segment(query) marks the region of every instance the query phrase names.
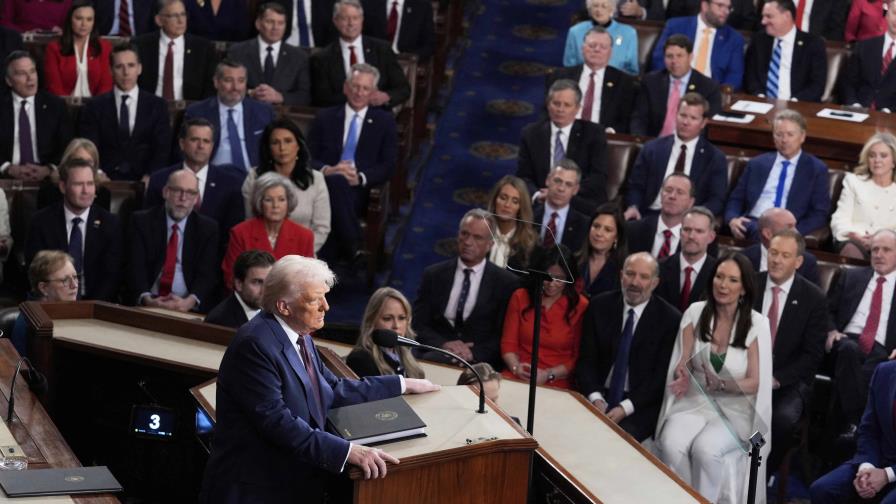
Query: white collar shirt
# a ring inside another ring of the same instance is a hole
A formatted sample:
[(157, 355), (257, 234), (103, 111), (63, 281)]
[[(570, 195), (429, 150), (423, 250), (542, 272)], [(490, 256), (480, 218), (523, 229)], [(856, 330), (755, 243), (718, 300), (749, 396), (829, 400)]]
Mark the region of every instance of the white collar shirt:
[(125, 105), (128, 107), (129, 121), (129, 132), (133, 132), (136, 121), (138, 97), (139, 97), (139, 88), (136, 86), (128, 91), (123, 91), (116, 86), (113, 89), (116, 110), (116, 114), (120, 124), (121, 104), (123, 96), (127, 95), (128, 99)]
[(583, 69), (578, 84), (584, 99), (591, 81), (591, 73), (594, 72), (594, 93), (590, 117), (581, 117), (584, 112), (582, 107), (577, 114), (576, 118), (598, 123), (600, 122), (601, 103), (602, 97), (602, 91), (605, 74), (605, 67), (597, 70), (590, 69), (587, 65), (583, 65)]
[(680, 254), (680, 287), (683, 288), (685, 284), (686, 274), (686, 270), (689, 266), (692, 268), (691, 279), (692, 290), (696, 280), (706, 261), (707, 255), (705, 252), (701, 258), (692, 264), (686, 260), (684, 254)]
[(680, 241), (681, 222), (671, 228), (663, 221), (662, 217), (658, 217), (657, 224), (657, 230), (655, 234), (651, 251), (651, 256), (657, 257), (665, 241), (665, 231), (668, 230), (671, 232), (670, 241), (669, 255), (674, 254), (678, 249)]
[[(872, 298), (877, 285), (877, 278), (882, 276), (875, 272), (868, 283), (858, 306), (844, 332), (848, 334), (861, 334), (869, 318)], [(896, 282), (896, 270), (884, 276), (886, 280), (883, 285), (882, 294), (881, 312), (877, 332), (875, 335), (875, 341), (882, 345), (886, 345), (886, 339), (889, 316), (894, 294), (894, 282)]]
[[(290, 45), (298, 47), (300, 46), (300, 25), (297, 6), (297, 2), (294, 0), (292, 2), (291, 16), (292, 18), (290, 35), (286, 41)], [(315, 47), (312, 25), (312, 19), (311, 0), (306, 0), (302, 2), (306, 21), (307, 21), (307, 34), (309, 43), (308, 47)]]
[(772, 49), (772, 55), (779, 39), (781, 42), (781, 47), (782, 51), (779, 69), (778, 90), (778, 99), (788, 100), (792, 97), (791, 80), (791, 71), (793, 64), (793, 55), (797, 32), (796, 27), (793, 27), (787, 34), (780, 38), (776, 38), (773, 42)]
[(775, 201), (778, 187), (778, 183), (783, 169), (783, 162), (788, 160), (787, 174), (785, 178), (780, 208), (787, 208), (788, 196), (794, 180), (797, 165), (801, 156), (801, 150), (793, 158), (787, 159), (778, 152), (761, 193), (756, 202), (749, 215), (757, 219), (767, 210), (775, 206)]
[(554, 241), (557, 245), (562, 242), (563, 234), (570, 207), (569, 204), (562, 208), (555, 208), (545, 199), (545, 206), (540, 235), (542, 240), (543, 241), (547, 233), (547, 229), (551, 219), (552, 214), (556, 212), (558, 216), (555, 223), (556, 227)]
[(565, 153), (568, 153), (568, 146), (571, 129), (574, 122), (562, 128), (557, 126), (552, 121), (551, 123), (550, 129), (551, 133), (549, 141), (550, 146), (549, 159), (548, 161), (550, 166), (553, 167), (554, 154), (557, 135), (558, 130), (560, 133), (560, 140)]
[(344, 65), (344, 72), (347, 77), (351, 75), (351, 52), (349, 48), (350, 46), (353, 48), (357, 63), (365, 63), (364, 52), (362, 40), (362, 36), (358, 36), (354, 41), (346, 41), (339, 37), (339, 43)]
[(385, 14), (387, 22), (391, 13), (393, 5), (396, 7), (398, 16), (394, 41), (392, 41), (392, 48), (395, 53), (399, 53), (398, 44), (402, 26), (404, 0), (387, 0), (385, 7), (386, 11)]
[(173, 52), (173, 84), (174, 100), (183, 100), (183, 78), (185, 46), (185, 40), (183, 35), (171, 40), (163, 31), (160, 31), (159, 46), (158, 81), (156, 86), (155, 93), (158, 97), (163, 97), (163, 87), (165, 78), (164, 74), (165, 62), (168, 50), (168, 45), (170, 41), (174, 41)]
[(464, 270), (468, 268), (473, 270), (470, 274), (470, 288), (464, 306), (463, 318), (466, 320), (474, 309), (478, 298), (478, 293), (484, 272), (485, 267), (488, 260), (484, 259), (479, 263), (471, 267), (466, 265), (458, 258), (457, 264), (451, 289), (444, 313), (445, 318), (454, 325), (456, 312), (465, 274)]
[(780, 285), (774, 283), (769, 275), (767, 279), (764, 293), (762, 307), (762, 314), (769, 318), (769, 311), (771, 306), (773, 293), (773, 287), (778, 287), (781, 289), (778, 295), (778, 314), (777, 312), (778, 327), (780, 327), (780, 323), (786, 303), (787, 298), (791, 290), (796, 275), (792, 275)]
[(707, 40), (707, 51), (706, 49), (707, 58), (705, 70), (702, 73), (707, 77), (712, 78), (712, 71), (711, 66), (713, 45), (716, 32), (716, 28), (710, 26), (705, 23), (701, 15), (697, 14), (697, 27), (694, 36), (694, 41), (692, 55), (692, 66), (696, 67), (697, 57), (700, 52), (704, 39), (704, 31), (708, 29), (709, 33)]
[(262, 70), (268, 53), (266, 48), (271, 47), (272, 49), (271, 54), (275, 68), (278, 62), (282, 41), (279, 41), (269, 44), (263, 40), (260, 34), (257, 38), (259, 46), (259, 57)]
[[(666, 165), (664, 174), (662, 178), (664, 180), (669, 175), (674, 172), (680, 153), (682, 145), (686, 146), (684, 166), (684, 173), (690, 177), (692, 164), (695, 153), (696, 146), (700, 138), (699, 136), (687, 141), (683, 141), (677, 134), (673, 134), (674, 140), (670, 155)], [(661, 191), (659, 191), (650, 208), (654, 210), (661, 210)]]

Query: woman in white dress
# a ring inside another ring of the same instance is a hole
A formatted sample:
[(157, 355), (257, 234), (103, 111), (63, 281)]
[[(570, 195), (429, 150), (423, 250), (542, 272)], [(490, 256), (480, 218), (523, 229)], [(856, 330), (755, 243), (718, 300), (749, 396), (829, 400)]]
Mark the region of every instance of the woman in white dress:
[[(746, 440), (758, 429), (767, 442), (761, 452), (765, 461), (770, 450), (772, 367), (770, 334), (767, 318), (751, 309), (756, 294), (751, 264), (744, 256), (735, 253), (722, 256), (711, 273), (712, 287), (708, 300), (694, 303), (684, 313), (667, 376), (667, 389), (658, 423), (656, 437), (658, 454), (665, 463), (706, 498), (716, 503), (737, 503), (745, 501), (749, 469), (748, 444), (734, 439)], [(757, 480), (760, 490), (766, 482), (763, 465)], [(764, 491), (757, 494), (757, 502), (765, 502)]]

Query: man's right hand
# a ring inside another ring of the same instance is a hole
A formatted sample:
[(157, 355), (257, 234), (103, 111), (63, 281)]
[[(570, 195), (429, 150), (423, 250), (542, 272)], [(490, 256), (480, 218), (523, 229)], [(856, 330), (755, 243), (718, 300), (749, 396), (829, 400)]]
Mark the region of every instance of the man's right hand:
[(16, 165), (11, 164), (7, 168), (7, 174), (11, 177), (26, 181), (39, 181), (46, 177), (50, 172), (49, 168), (44, 166), (34, 164)]
[(836, 330), (831, 330), (828, 334), (825, 345), (825, 349), (826, 353), (829, 353), (836, 342), (846, 337), (846, 334), (840, 332)]
[(607, 413), (606, 412), (608, 406), (607, 402), (602, 399), (595, 399), (592, 403), (597, 409), (603, 413)]
[(641, 220), (641, 214), (636, 206), (629, 206), (624, 213), (624, 220)]
[(398, 465), (400, 462), (397, 458), (379, 449), (356, 444), (351, 444), (350, 450), (347, 463), (358, 467), (363, 471), (365, 479), (369, 479), (384, 478), (387, 473), (387, 461)]
[(623, 0), (619, 6), (619, 10), (622, 15), (626, 17), (643, 18), (643, 12), (641, 7), (636, 0)]
[(747, 230), (747, 224), (749, 220), (747, 217), (737, 217), (730, 220), (728, 224), (731, 231), (734, 236), (739, 239), (745, 239)]
[(470, 361), (474, 358), (472, 352), (469, 346), (464, 342), (460, 340), (452, 340), (444, 343), (441, 348), (457, 355), (466, 361)]

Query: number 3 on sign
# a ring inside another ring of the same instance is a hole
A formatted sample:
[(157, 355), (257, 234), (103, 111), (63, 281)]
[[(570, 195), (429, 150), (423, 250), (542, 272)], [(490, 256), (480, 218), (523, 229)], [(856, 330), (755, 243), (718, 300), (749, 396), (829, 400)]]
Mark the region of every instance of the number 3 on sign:
[(160, 426), (160, 416), (157, 414), (153, 414), (150, 418), (151, 420), (149, 424), (149, 427), (154, 430), (157, 430)]

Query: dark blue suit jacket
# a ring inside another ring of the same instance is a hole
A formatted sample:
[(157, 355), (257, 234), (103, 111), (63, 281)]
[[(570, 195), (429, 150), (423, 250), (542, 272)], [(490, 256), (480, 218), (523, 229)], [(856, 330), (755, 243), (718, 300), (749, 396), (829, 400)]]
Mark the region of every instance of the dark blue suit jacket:
[(80, 135), (94, 142), (99, 150), (102, 170), (113, 180), (136, 180), (163, 167), (168, 163), (171, 143), (171, 131), (166, 101), (149, 92), (140, 89), (137, 104), (137, 111), (133, 129), (129, 137), (121, 133), (119, 126), (118, 112), (115, 101), (114, 91), (103, 94), (87, 102), (80, 115)]
[[(355, 166), (366, 179), (366, 187), (374, 187), (388, 181), (394, 172), (397, 161), (397, 132), (394, 117), (390, 111), (368, 107), (355, 152)], [(325, 166), (335, 165), (339, 162), (343, 148), (345, 117), (345, 105), (339, 105), (320, 110), (314, 118), (308, 136), (308, 145), (311, 152), (313, 168), (320, 170)]]
[[(626, 195), (626, 206), (636, 205), (642, 215), (650, 211), (649, 208), (661, 190), (667, 165), (674, 145), (675, 135), (669, 135), (645, 143), (639, 153), (628, 179), (628, 189)], [(722, 213), (728, 186), (727, 175), (727, 161), (724, 153), (702, 137), (697, 142), (689, 175), (695, 188), (696, 196), (695, 204), (704, 206), (717, 215)], [(679, 153), (675, 152), (676, 160)]]
[[(264, 129), (275, 117), (274, 112), (270, 105), (255, 100), (247, 96), (243, 100), (243, 124), (245, 139), (245, 145), (249, 158), (249, 163), (252, 167), (258, 165), (260, 139)], [(211, 157), (214, 158), (220, 143), (221, 133), (220, 115), (218, 108), (218, 99), (216, 95), (191, 105), (186, 109), (184, 119), (199, 117), (209, 120), (214, 126), (214, 150)]]
[[(803, 263), (797, 271), (802, 277), (820, 287), (820, 276), (817, 264), (817, 258), (808, 250), (803, 253)], [(761, 243), (756, 243), (740, 251), (744, 256), (750, 260), (756, 272), (760, 272), (761, 258)]]
[[(825, 44), (822, 38), (798, 30), (792, 57), (791, 76), (791, 95), (801, 101), (819, 102), (825, 89), (827, 70), (827, 61)], [(749, 94), (765, 94), (767, 77), (775, 39), (763, 31), (754, 32), (745, 57), (745, 69), (743, 88)]]
[(866, 406), (858, 431), (856, 453), (850, 461), (857, 467), (861, 464), (867, 462), (879, 468), (892, 467), (896, 471), (896, 431), (894, 431), (894, 410), (893, 405), (896, 400), (896, 362), (891, 361), (880, 364), (872, 377), (869, 389), (869, 395)]
[[(861, 301), (868, 284), (873, 277), (874, 272), (870, 266), (863, 268), (852, 268), (842, 271), (837, 278), (837, 282), (831, 285), (828, 295), (830, 316), (830, 321), (834, 326), (830, 328), (843, 332), (853, 317)], [(886, 330), (885, 348), (888, 354), (896, 348), (896, 303), (892, 303)]]
[(321, 490), (320, 469), (339, 473), (349, 449), (349, 442), (324, 431), (326, 412), (332, 408), (397, 396), (400, 392), (400, 378), (395, 375), (369, 378), (359, 381), (338, 378), (323, 365), (313, 344), (308, 347), (319, 378), (319, 387), (323, 411), (318, 411), (313, 398), (310, 379), (295, 347), (272, 314), (262, 312), (240, 328), (226, 351), (220, 366), (217, 385), (217, 421), (214, 445), (206, 469), (200, 502), (210, 503), (265, 502), (316, 502), (313, 494)]
[(841, 103), (848, 104), (859, 103), (863, 106), (869, 106), (874, 101), (878, 109), (885, 108), (896, 109), (896, 65), (890, 65), (886, 73), (882, 77), (881, 72), (884, 35), (856, 42), (848, 61), (846, 77), (841, 88)]
[[(646, 74), (641, 78), (640, 90), (635, 103), (635, 110), (631, 116), (630, 131), (632, 135), (658, 136), (662, 129), (665, 119), (670, 86), (670, 79), (668, 71), (664, 69)], [(692, 70), (684, 92), (696, 92), (708, 100), (711, 106), (707, 116), (712, 116), (721, 110), (721, 98), (720, 87), (718, 83), (695, 70)]]
[[(830, 212), (830, 200), (828, 170), (825, 164), (814, 156), (803, 151), (799, 159), (788, 196), (786, 208), (797, 218), (797, 229), (801, 234), (806, 235), (826, 225)], [(777, 156), (777, 152), (769, 152), (750, 159), (729, 198), (725, 212), (725, 223), (736, 217), (748, 215), (759, 198)]]
[[(729, 25), (725, 25), (716, 31), (712, 46), (712, 53), (710, 59), (710, 66), (712, 74), (712, 79), (722, 84), (729, 84), (736, 90), (741, 88), (744, 69), (744, 41), (743, 36)], [(682, 34), (688, 36), (692, 42), (696, 43), (697, 16), (689, 16), (672, 18), (666, 21), (664, 29), (653, 50), (652, 63), (651, 69), (664, 69), (664, 58), (663, 47), (669, 36), (676, 34)]]

